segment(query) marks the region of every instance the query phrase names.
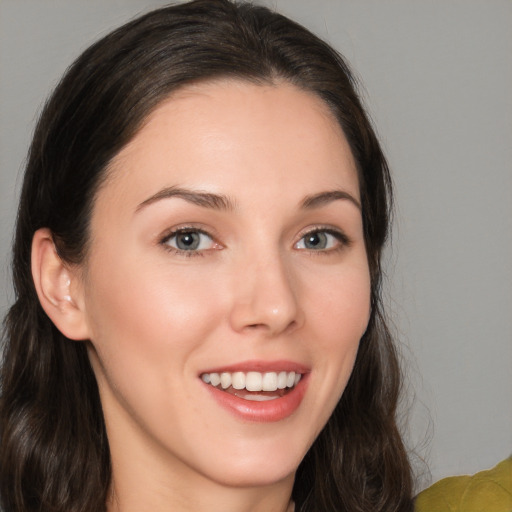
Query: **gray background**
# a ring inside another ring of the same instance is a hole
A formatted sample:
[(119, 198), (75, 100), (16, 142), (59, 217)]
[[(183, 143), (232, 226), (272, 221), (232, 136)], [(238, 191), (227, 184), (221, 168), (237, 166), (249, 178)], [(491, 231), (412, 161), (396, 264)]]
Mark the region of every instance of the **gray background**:
[[(415, 462), (420, 473), (419, 487), (446, 475), (472, 472), (492, 466), (512, 452), (512, 61), (512, 0), (278, 0), (265, 2), (301, 22), (336, 46), (347, 58), (364, 83), (363, 95), (390, 161), (396, 185), (397, 209), (392, 247), (388, 254), (388, 299), (407, 370), (407, 402), (402, 409), (409, 412), (409, 444), (429, 465), (431, 476), (416, 457)], [(0, 288), (0, 311), (3, 315), (13, 295), (9, 283), (9, 249), (23, 164), (37, 112), (49, 92), (71, 61), (99, 36), (137, 14), (165, 3), (157, 0), (0, 0)]]

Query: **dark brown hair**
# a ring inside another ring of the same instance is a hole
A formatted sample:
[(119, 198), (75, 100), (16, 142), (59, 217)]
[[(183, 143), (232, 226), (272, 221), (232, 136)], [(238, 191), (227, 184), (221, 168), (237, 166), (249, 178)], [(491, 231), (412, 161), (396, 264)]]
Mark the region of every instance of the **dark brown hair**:
[(86, 343), (69, 341), (53, 325), (39, 304), (30, 271), (31, 240), (37, 228), (50, 228), (62, 260), (80, 264), (87, 252), (89, 221), (94, 198), (110, 161), (134, 136), (153, 109), (175, 90), (190, 83), (224, 77), (266, 84), (286, 81), (321, 98), (329, 106), (345, 133), (358, 166), (365, 238), (371, 274), (372, 311), (368, 328), (361, 341), (353, 373), (333, 415), (299, 467), (293, 491), (297, 511), (411, 511), (411, 477), (408, 459), (395, 421), (401, 376), (395, 350), (383, 316), (380, 294), (381, 276), (381, 252), (388, 234), (391, 193), (389, 173), (383, 153), (355, 91), (354, 80), (343, 58), (325, 43), (299, 25), (263, 7), (220, 0), (199, 0), (154, 11), (121, 27), (87, 49), (69, 69), (47, 103), (36, 128), (27, 164), (18, 213), (13, 258), (13, 275), (16, 299), (5, 320), (0, 412), (0, 494), (4, 512), (87, 512), (104, 510), (111, 477), (109, 448), (96, 381), (87, 357)]

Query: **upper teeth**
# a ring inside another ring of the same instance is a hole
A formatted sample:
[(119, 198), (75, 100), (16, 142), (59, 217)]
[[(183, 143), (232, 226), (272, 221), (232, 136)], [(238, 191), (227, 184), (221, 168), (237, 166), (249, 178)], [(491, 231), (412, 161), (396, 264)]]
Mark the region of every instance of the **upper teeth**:
[(297, 384), (301, 378), (301, 374), (293, 372), (269, 372), (263, 373), (251, 371), (252, 372), (237, 372), (207, 373), (200, 375), (203, 381), (216, 387), (220, 384), (224, 390), (231, 386), (237, 390), (247, 389), (247, 391), (275, 391), (279, 389), (291, 388)]

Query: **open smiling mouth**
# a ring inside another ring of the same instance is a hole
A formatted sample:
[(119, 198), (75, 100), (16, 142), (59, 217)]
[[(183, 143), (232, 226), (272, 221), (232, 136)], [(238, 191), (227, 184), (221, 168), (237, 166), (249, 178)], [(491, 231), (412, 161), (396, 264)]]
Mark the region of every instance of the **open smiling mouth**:
[(204, 373), (200, 376), (203, 382), (227, 393), (246, 400), (259, 402), (273, 400), (284, 397), (300, 382), (302, 375), (293, 371), (289, 372), (284, 371), (278, 372), (259, 372), (251, 371), (249, 372), (238, 372)]

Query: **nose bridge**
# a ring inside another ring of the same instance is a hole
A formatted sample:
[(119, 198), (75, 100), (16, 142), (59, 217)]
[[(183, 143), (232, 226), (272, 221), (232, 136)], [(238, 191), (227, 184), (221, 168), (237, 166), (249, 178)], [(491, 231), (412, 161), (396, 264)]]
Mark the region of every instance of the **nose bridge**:
[(275, 335), (301, 323), (302, 316), (298, 296), (297, 284), (290, 261), (277, 250), (260, 249), (251, 252), (241, 259), (238, 276), (235, 280), (233, 294), (233, 304), (231, 314), (231, 324), (236, 331), (260, 329), (271, 335)]

